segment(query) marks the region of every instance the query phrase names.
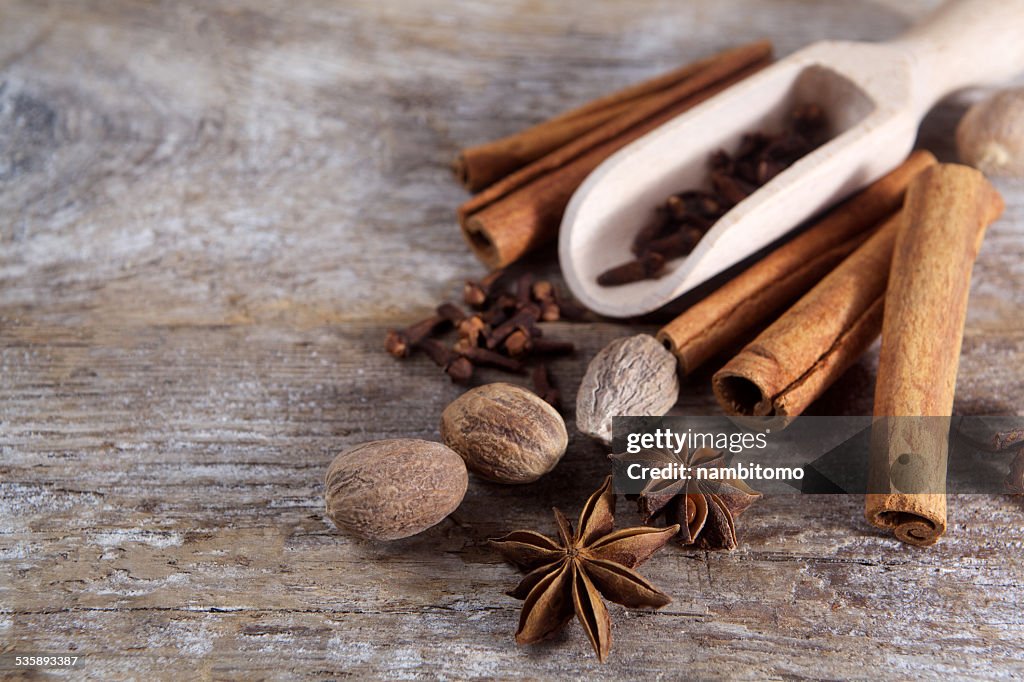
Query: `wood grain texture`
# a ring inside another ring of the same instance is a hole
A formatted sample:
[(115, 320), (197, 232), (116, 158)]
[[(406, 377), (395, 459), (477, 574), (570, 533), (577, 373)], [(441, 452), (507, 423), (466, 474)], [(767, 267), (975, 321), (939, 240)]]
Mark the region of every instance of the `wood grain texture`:
[[(335, 452), (359, 441), (387, 437), (437, 438), (440, 411), (458, 392), (422, 357), (400, 364), (379, 350), (385, 329), (418, 318), (480, 270), (455, 227), (454, 208), (465, 198), (447, 170), (456, 148), (503, 135), (608, 91), (727, 46), (769, 36), (783, 55), (819, 37), (879, 39), (894, 35), (931, 2), (810, 3), (794, 0), (712, 2), (528, 0), (501, 3), (292, 0), (286, 3), (7, 0), (0, 10), (0, 646), (84, 655), (77, 677), (109, 680), (178, 677), (205, 679), (485, 677), (568, 678), (601, 673), (619, 677), (829, 678), (1024, 675), (1020, 503), (1009, 498), (953, 497), (947, 538), (929, 551), (906, 547), (863, 522), (859, 497), (768, 497), (742, 516), (739, 551), (718, 555), (667, 548), (643, 572), (676, 600), (660, 613), (635, 613), (615, 607), (612, 659), (599, 667), (577, 626), (545, 645), (519, 649), (512, 641), (520, 603), (502, 594), (519, 580), (482, 542), (519, 526), (552, 531), (549, 508), (556, 503), (574, 513), (607, 472), (602, 448), (575, 436), (555, 472), (530, 487), (505, 487), (473, 479), (464, 504), (450, 519), (418, 537), (384, 546), (340, 536), (322, 516), (322, 475)], [(1024, 379), (1024, 185), (1002, 182), (1008, 211), (990, 230), (975, 269), (955, 409), (962, 414), (1020, 414)], [(657, 327), (554, 323), (551, 335), (575, 337), (580, 351), (552, 368), (567, 396), (573, 395), (588, 359), (611, 339)], [(870, 413), (876, 354), (873, 350), (813, 408), (819, 413)], [(964, 101), (941, 106), (926, 122), (921, 142), (950, 160), (952, 132)], [(685, 383), (680, 411), (715, 412), (706, 373)]]

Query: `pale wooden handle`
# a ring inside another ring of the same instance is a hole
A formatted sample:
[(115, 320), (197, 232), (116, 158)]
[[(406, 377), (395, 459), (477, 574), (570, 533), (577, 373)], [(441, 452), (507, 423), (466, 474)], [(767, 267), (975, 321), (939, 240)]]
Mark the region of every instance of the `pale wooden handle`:
[(923, 113), (945, 95), (970, 86), (994, 84), (1011, 78), (1024, 71), (1024, 0), (951, 0), (940, 7), (926, 19), (895, 40), (892, 45), (910, 52), (917, 68), (914, 80), (918, 105)]

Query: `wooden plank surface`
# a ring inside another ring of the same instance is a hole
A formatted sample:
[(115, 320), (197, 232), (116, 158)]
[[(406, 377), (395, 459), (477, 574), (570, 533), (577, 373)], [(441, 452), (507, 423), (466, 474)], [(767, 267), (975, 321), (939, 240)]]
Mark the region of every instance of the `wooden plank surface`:
[[(515, 0), (503, 3), (350, 1), (173, 2), (6, 0), (0, 14), (0, 647), (80, 654), (84, 665), (72, 675), (108, 680), (175, 677), (213, 679), (620, 676), (721, 678), (1008, 677), (1024, 675), (1020, 501), (979, 495), (952, 498), (949, 535), (933, 549), (908, 548), (865, 524), (859, 497), (766, 498), (741, 519), (740, 550), (713, 554), (668, 548), (643, 569), (675, 602), (656, 614), (613, 608), (614, 642), (610, 662), (600, 667), (575, 624), (550, 643), (523, 649), (512, 642), (520, 603), (503, 595), (519, 578), (482, 541), (519, 526), (551, 531), (550, 506), (573, 513), (606, 473), (604, 452), (577, 436), (556, 472), (530, 487), (505, 487), (472, 480), (465, 502), (451, 518), (419, 537), (381, 546), (339, 535), (322, 515), (322, 475), (334, 452), (362, 440), (404, 436), (437, 438), (439, 412), (458, 392), (423, 358), (400, 365), (379, 350), (385, 329), (416, 319), (481, 270), (462, 243), (452, 216), (463, 196), (446, 167), (458, 146), (504, 134), (617, 87), (729, 45), (768, 35), (782, 55), (819, 38), (882, 39), (893, 36), (932, 2), (887, 2)], [(1024, 383), (1024, 184), (1002, 182), (1008, 212), (990, 231), (975, 272), (956, 409), (963, 414), (1021, 414)], [(612, 338), (637, 331), (620, 324), (556, 325), (552, 333), (575, 338), (581, 350), (553, 367), (566, 394), (572, 396), (586, 360)], [(874, 352), (846, 375), (815, 408), (820, 412), (867, 413), (873, 384)], [(964, 99), (941, 106), (926, 122), (921, 142), (946, 159)], [(681, 410), (714, 412), (706, 375), (686, 383)]]

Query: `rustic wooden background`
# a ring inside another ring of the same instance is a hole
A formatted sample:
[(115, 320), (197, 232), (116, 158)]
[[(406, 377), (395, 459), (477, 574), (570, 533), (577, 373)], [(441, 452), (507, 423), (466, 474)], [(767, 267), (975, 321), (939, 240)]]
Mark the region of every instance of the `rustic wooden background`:
[[(452, 215), (464, 195), (446, 170), (456, 148), (517, 129), (588, 98), (721, 48), (768, 35), (784, 55), (818, 38), (882, 39), (893, 36), (932, 2), (511, 0), (507, 2), (331, 0), (165, 2), (4, 0), (0, 16), (0, 647), (20, 651), (74, 652), (84, 657), (75, 675), (107, 680), (159, 678), (570, 677), (600, 673), (625, 677), (827, 678), (1024, 675), (1022, 503), (1009, 498), (953, 497), (948, 536), (933, 549), (908, 548), (865, 524), (859, 497), (766, 498), (741, 520), (741, 549), (717, 555), (669, 547), (643, 569), (675, 602), (656, 614), (615, 608), (612, 660), (600, 667), (575, 623), (551, 643), (523, 649), (511, 641), (520, 603), (503, 594), (519, 577), (481, 543), (516, 526), (551, 530), (549, 508), (556, 503), (573, 513), (606, 473), (603, 451), (576, 436), (556, 472), (528, 488), (473, 482), (459, 512), (422, 536), (382, 546), (357, 542), (337, 533), (322, 514), (322, 475), (334, 452), (362, 440), (398, 436), (436, 438), (441, 408), (459, 393), (423, 358), (400, 364), (379, 350), (385, 329), (417, 319), (482, 269), (464, 248)], [(1024, 374), (1024, 184), (1003, 182), (1008, 212), (990, 231), (975, 274), (957, 400), (960, 413), (1020, 414)], [(610, 339), (637, 330), (614, 324), (558, 325), (555, 334), (575, 337), (581, 350), (554, 368), (571, 397), (587, 359)], [(870, 406), (874, 359), (869, 356), (823, 399), (818, 411), (864, 413)], [(963, 100), (944, 105), (926, 121), (922, 142), (948, 160)], [(705, 376), (686, 385), (683, 408), (714, 411)]]

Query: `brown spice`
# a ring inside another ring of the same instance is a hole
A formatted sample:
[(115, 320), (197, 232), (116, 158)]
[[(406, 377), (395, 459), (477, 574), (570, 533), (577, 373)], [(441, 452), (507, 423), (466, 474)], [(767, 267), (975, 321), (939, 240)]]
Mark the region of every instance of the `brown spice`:
[[(575, 317), (582, 316), (582, 309), (570, 300), (562, 298), (557, 288), (550, 281), (536, 281), (532, 272), (515, 278), (513, 294), (506, 290), (510, 280), (504, 271), (496, 271), (479, 280), (466, 280), (463, 297), (479, 311), (471, 315), (455, 303), (445, 302), (437, 307), (436, 314), (404, 330), (390, 332), (385, 343), (386, 350), (397, 357), (407, 357), (413, 349), (420, 350), (441, 367), (454, 383), (469, 384), (478, 365), (518, 374), (523, 374), (532, 358), (572, 353), (575, 347), (571, 342), (545, 338), (537, 324), (542, 319), (549, 321), (562, 318), (562, 310)], [(450, 325), (457, 331), (457, 338), (450, 347), (433, 337)]]
[(997, 433), (993, 438), (993, 446), (998, 451), (1009, 449), (1013, 447), (1024, 447), (1024, 428), (1019, 428)]
[(788, 129), (777, 135), (755, 133), (744, 136), (734, 157), (722, 150), (711, 155), (709, 162), (709, 181), (712, 191), (690, 190), (670, 196), (662, 206), (657, 207), (653, 220), (636, 234), (632, 247), (635, 259), (609, 269), (597, 277), (597, 282), (603, 286), (616, 286), (660, 276), (667, 261), (690, 254), (704, 234), (730, 209), (826, 140), (827, 124), (822, 109), (815, 104), (805, 104), (794, 110)]
[(541, 311), (541, 321), (556, 321), (560, 319), (560, 309), (556, 298), (554, 289), (550, 282), (544, 281), (533, 283), (532, 292), (533, 299), (539, 304)]
[(493, 290), (497, 288), (505, 274), (504, 269), (497, 269), (478, 281), (470, 280), (466, 280), (464, 287), (463, 294), (464, 302), (468, 305), (474, 308), (479, 309), (485, 305)]
[(504, 267), (531, 251), (549, 242), (556, 236), (562, 215), (573, 193), (591, 171), (617, 150), (683, 112), (710, 98), (766, 66), (770, 61), (771, 44), (763, 41), (724, 52), (706, 61), (706, 66), (680, 83), (631, 108), (621, 115), (562, 146), (497, 182), (459, 207), (458, 216), (466, 240), (473, 252), (489, 267)]
[(741, 345), (818, 282), (856, 248), (887, 217), (900, 209), (907, 184), (923, 169), (936, 163), (935, 156), (925, 151), (917, 151), (899, 167), (861, 192), (833, 209), (812, 227), (789, 241), (690, 308), (658, 332), (657, 337), (678, 358), (679, 366), (685, 376), (712, 358)]
[(531, 335), (526, 331), (522, 329), (517, 329), (505, 339), (504, 346), (510, 355), (514, 357), (522, 355), (528, 351), (531, 345)]
[(560, 411), (560, 391), (553, 385), (550, 374), (546, 365), (542, 363), (535, 366), (532, 372), (532, 380), (535, 393), (542, 399), (556, 409)]
[(988, 443), (975, 440), (967, 436), (962, 432), (957, 433), (958, 438), (965, 440), (971, 447), (993, 453), (1004, 453), (1010, 450), (1016, 449), (1015, 456), (1011, 462), (1003, 482), (1003, 490), (1009, 494), (1020, 495), (1024, 494), (1024, 428), (1017, 428), (1006, 431), (997, 432)]
[(725, 457), (717, 450), (699, 449), (687, 453), (681, 457), (672, 452), (662, 451), (647, 451), (638, 455), (612, 455), (613, 460), (642, 463), (651, 468), (663, 468), (673, 463), (690, 472), (690, 479), (652, 479), (637, 498), (638, 510), (645, 523), (649, 524), (661, 516), (669, 523), (679, 525), (678, 539), (682, 545), (708, 550), (732, 550), (738, 546), (735, 519), (761, 496), (740, 479), (723, 479), (719, 480), (697, 479), (694, 469), (726, 469)]
[(522, 373), (524, 369), (523, 363), (516, 359), (510, 358), (495, 351), (479, 347), (461, 347), (456, 351), (465, 358), (477, 365), (486, 366), (500, 369), (515, 373)]
[(568, 442), (568, 436), (564, 421), (557, 411), (539, 396), (522, 386), (499, 382), (481, 385), (466, 392), (447, 406), (441, 416), (440, 431), (443, 442), (461, 456), (470, 470), (487, 480), (508, 484), (523, 484), (532, 482), (551, 471), (564, 455)]
[(459, 506), (467, 489), (468, 475), (465, 464), (458, 454), (442, 444), (414, 439), (394, 439), (369, 442), (351, 448), (337, 455), (326, 472), (324, 491), (326, 515), (343, 531), (369, 540), (384, 541), (399, 539), (421, 532), (438, 523)]
[(522, 307), (510, 318), (495, 328), (488, 338), (486, 343), (487, 347), (492, 349), (502, 344), (506, 338), (516, 330), (525, 330), (527, 334), (534, 324), (539, 320), (540, 314), (539, 308), (530, 302)]
[(474, 366), (472, 362), (467, 358), (463, 356), (455, 359), (451, 361), (445, 370), (447, 375), (450, 377), (453, 383), (462, 384), (468, 384), (473, 376)]
[(466, 317), (458, 326), (458, 334), (460, 339), (465, 339), (470, 345), (475, 346), (479, 345), (482, 335), (486, 334), (489, 327), (480, 314)]
[(528, 349), (537, 355), (562, 355), (574, 353), (575, 346), (572, 342), (559, 340), (555, 339), (541, 338), (534, 336), (530, 342)]
[(576, 402), (576, 427), (583, 433), (608, 445), (612, 442), (612, 420), (615, 415), (664, 415), (678, 402), (679, 384), (675, 359), (649, 334), (642, 334), (615, 340), (602, 349), (590, 362), (578, 390)]
[(1003, 485), (1005, 491), (1010, 494), (1019, 495), (1024, 495), (1024, 447), (1020, 447), (1011, 463), (1009, 470), (1004, 480)]
[(1007, 474), (1003, 482), (1004, 489), (1007, 493), (1017, 495), (1024, 495), (1024, 428), (1019, 428), (1008, 431), (997, 433), (993, 439), (993, 444), (997, 450), (1006, 450), (1017, 447), (1017, 451), (1012, 461)]
[(881, 331), (884, 300), (893, 245), (901, 223), (899, 215), (894, 215), (830, 273), (712, 376), (714, 395), (728, 415), (778, 417), (787, 422), (799, 415), (846, 371), (872, 344)]
[(593, 129), (634, 109), (711, 66), (720, 56), (716, 56), (693, 63), (603, 97), (525, 130), (504, 138), (462, 150), (453, 165), (456, 176), (471, 191), (478, 191), (523, 166), (542, 157)]
[(443, 369), (447, 369), (453, 358), (452, 352), (439, 341), (434, 339), (424, 339), (417, 344), (416, 348), (423, 351), (435, 364)]
[[(934, 544), (945, 532), (947, 523), (945, 490), (949, 421), (952, 408), (973, 265), (988, 225), (1002, 213), (1005, 204), (998, 192), (979, 171), (962, 165), (942, 164), (923, 171), (909, 187), (901, 216), (901, 226), (893, 248), (888, 288), (884, 297), (884, 317), (874, 404), (874, 417), (930, 417), (924, 424), (918, 419), (875, 420), (869, 461), (869, 493), (865, 497), (865, 516), (875, 526), (892, 531), (900, 541), (922, 546)], [(912, 486), (892, 482), (893, 465), (908, 452), (918, 454), (923, 464), (913, 470), (920, 479)], [(925, 490), (919, 494), (902, 491)]]
[(452, 302), (446, 302), (439, 305), (436, 310), (436, 314), (449, 322), (454, 326), (460, 325), (467, 317), (466, 312)]
[(612, 268), (600, 274), (596, 280), (603, 286), (615, 286), (656, 277), (661, 270), (665, 263), (665, 257), (659, 252), (649, 251), (632, 261), (627, 262)]
[(439, 330), (449, 320), (439, 315), (433, 315), (402, 330), (390, 330), (386, 336), (385, 345), (386, 351), (396, 357), (404, 357), (408, 356), (412, 348)]
[(601, 597), (631, 608), (660, 608), (672, 600), (633, 570), (661, 548), (679, 529), (678, 525), (664, 528), (637, 527), (613, 531), (615, 499), (610, 476), (583, 506), (576, 530), (556, 507), (554, 512), (558, 533), (557, 540), (533, 531), (515, 531), (490, 543), (504, 558), (529, 573), (509, 595), (525, 601), (515, 636), (517, 643), (528, 644), (543, 640), (564, 626), (574, 613), (584, 629), (600, 661), (604, 662), (609, 654), (611, 642), (611, 620)]

